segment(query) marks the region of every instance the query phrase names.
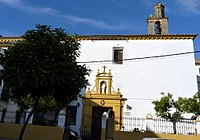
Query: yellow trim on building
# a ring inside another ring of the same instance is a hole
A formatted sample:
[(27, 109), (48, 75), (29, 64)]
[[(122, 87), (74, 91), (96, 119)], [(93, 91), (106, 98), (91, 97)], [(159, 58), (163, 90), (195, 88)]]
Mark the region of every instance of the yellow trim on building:
[[(93, 89), (91, 91), (90, 87), (86, 92), (85, 96), (82, 97), (83, 107), (82, 129), (83, 129), (87, 126), (86, 125), (92, 126), (92, 113), (93, 107), (99, 107), (112, 108), (113, 113), (114, 111), (115, 128), (119, 130), (120, 130), (121, 126), (123, 123), (121, 119), (123, 116), (123, 109), (125, 102), (126, 99), (122, 97), (119, 88), (116, 90), (112, 87), (112, 77), (110, 69), (108, 73), (105, 70), (106, 67), (104, 65), (103, 70), (104, 68), (103, 72), (99, 72), (99, 69), (96, 76), (95, 85)], [(91, 127), (88, 128), (90, 129), (87, 130), (90, 135), (91, 132)], [(91, 117), (86, 119), (85, 119), (84, 116), (86, 116)]]
[(24, 39), (21, 37), (0, 37), (0, 43), (17, 43), (15, 42), (20, 41)]

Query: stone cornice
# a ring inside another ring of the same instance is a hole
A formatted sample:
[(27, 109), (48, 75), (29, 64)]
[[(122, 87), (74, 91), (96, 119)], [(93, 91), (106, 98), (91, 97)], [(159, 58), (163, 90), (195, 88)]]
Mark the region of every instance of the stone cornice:
[(78, 40), (107, 40), (186, 40), (190, 39), (194, 40), (196, 38), (197, 34), (168, 34), (164, 35), (80, 35), (78, 36)]
[[(78, 35), (77, 38), (79, 41), (84, 40), (186, 40), (190, 39), (194, 40), (196, 38), (197, 34), (168, 34), (164, 35)], [(23, 38), (21, 37), (0, 37), (0, 46), (11, 46), (17, 42), (23, 40)]]
[(0, 43), (17, 43), (15, 42), (19, 41), (24, 39), (21, 37), (0, 37)]
[(153, 17), (149, 17), (147, 20), (147, 22), (150, 21), (161, 20), (165, 20), (163, 19), (168, 20), (168, 17), (157, 17), (151, 16)]
[(0, 37), (0, 47), (8, 47), (12, 46), (17, 42), (23, 40), (23, 38), (21, 37)]

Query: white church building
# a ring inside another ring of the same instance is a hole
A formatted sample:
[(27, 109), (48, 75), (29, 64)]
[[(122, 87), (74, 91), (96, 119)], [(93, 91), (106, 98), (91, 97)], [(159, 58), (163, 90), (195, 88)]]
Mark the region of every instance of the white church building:
[(154, 6), (155, 14), (147, 19), (148, 27), (148, 35), (92, 35), (80, 36), (81, 51), (81, 55), (78, 61), (88, 66), (92, 71), (88, 78), (92, 88), (94, 85), (95, 76), (98, 69), (102, 69), (102, 66), (106, 66), (106, 68), (111, 70), (113, 78), (113, 87), (120, 88), (121, 93), (126, 100), (124, 108), (124, 115), (129, 115), (133, 116), (144, 117), (149, 113), (155, 116), (154, 105), (153, 107), (152, 101), (160, 99), (162, 92), (173, 94), (174, 98), (181, 97), (191, 97), (198, 91), (197, 84), (196, 70), (195, 65), (194, 46), (193, 42), (197, 34), (168, 34), (168, 19), (164, 14), (164, 7), (160, 2)]
[[(161, 3), (157, 3), (154, 7), (154, 14), (147, 19), (148, 29), (148, 34), (114, 35), (83, 35), (78, 37), (81, 45), (81, 55), (78, 61), (81, 64), (86, 64), (88, 68), (92, 70), (90, 75), (88, 78), (89, 83), (87, 88), (86, 96), (84, 90), (83, 95), (83, 100), (79, 100), (80, 106), (77, 111), (77, 120), (78, 122), (84, 113), (92, 115), (98, 113), (94, 111), (96, 106), (106, 108), (112, 108), (116, 116), (121, 117), (140, 117), (144, 118), (150, 113), (154, 118), (156, 117), (154, 107), (152, 102), (161, 98), (161, 93), (169, 93), (173, 94), (173, 98), (177, 99), (179, 97), (191, 97), (198, 91), (197, 78), (197, 71), (195, 65), (194, 44), (194, 40), (198, 34), (168, 34), (168, 17), (165, 16), (164, 10), (165, 6)], [(101, 83), (106, 83), (108, 88), (109, 86), (108, 82), (102, 81), (98, 83), (99, 73), (104, 74), (104, 72), (112, 75), (112, 87), (115, 89), (119, 88), (119, 92), (123, 96), (124, 100), (121, 97), (121, 104), (116, 104), (113, 99), (113, 104), (109, 103), (110, 99), (104, 100), (106, 94), (109, 94), (109, 88), (104, 93), (101, 93), (103, 88)], [(75, 129), (80, 128), (80, 123), (71, 127)], [(93, 101), (92, 102), (85, 104), (85, 98)], [(92, 117), (91, 120), (98, 120)], [(117, 111), (118, 106), (121, 110)], [(116, 122), (120, 122), (120, 120), (115, 120)], [(101, 108), (98, 112), (102, 112)], [(93, 125), (93, 121), (89, 123)], [(92, 130), (96, 128), (93, 126)], [(83, 120), (82, 122), (82, 128), (83, 126)]]
[[(79, 98), (77, 102), (74, 102), (70, 105), (76, 107), (76, 122), (70, 127), (76, 131), (79, 131), (81, 126), (83, 116), (84, 112), (92, 115), (105, 110), (101, 108), (112, 109), (117, 117), (122, 117), (126, 116), (139, 117), (145, 117), (149, 114), (156, 118), (152, 101), (160, 99), (162, 91), (163, 93), (172, 93), (174, 98), (181, 97), (191, 97), (198, 91), (197, 80), (197, 73), (195, 65), (194, 46), (194, 40), (197, 34), (168, 34), (168, 17), (165, 16), (164, 10), (165, 6), (161, 3), (157, 3), (154, 7), (154, 14), (147, 19), (148, 29), (148, 34), (114, 35), (83, 35), (77, 36), (81, 45), (81, 54), (78, 60), (79, 64), (86, 64), (87, 67), (92, 70), (90, 76), (88, 77), (88, 84), (87, 89), (82, 91), (82, 98)], [(12, 39), (6, 38), (1, 39), (8, 40), (12, 41)]]

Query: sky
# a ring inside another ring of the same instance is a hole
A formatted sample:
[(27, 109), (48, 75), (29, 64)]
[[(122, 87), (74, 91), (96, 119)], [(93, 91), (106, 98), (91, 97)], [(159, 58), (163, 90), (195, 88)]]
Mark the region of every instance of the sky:
[[(195, 50), (200, 50), (200, 0), (0, 0), (0, 11), (1, 15), (0, 20), (0, 35), (5, 36), (20, 36), (24, 34), (27, 30), (34, 29), (36, 24), (41, 24), (50, 25), (54, 28), (63, 28), (66, 32), (70, 34), (89, 35), (97, 35), (101, 34), (105, 35), (109, 34), (147, 34), (148, 29), (147, 26), (147, 18), (151, 15), (149, 14), (154, 14), (153, 6), (157, 3), (161, 1), (165, 6), (165, 14), (169, 19), (169, 34), (191, 34), (189, 33), (199, 34), (194, 42)], [(200, 54), (196, 54), (196, 57), (200, 58)]]

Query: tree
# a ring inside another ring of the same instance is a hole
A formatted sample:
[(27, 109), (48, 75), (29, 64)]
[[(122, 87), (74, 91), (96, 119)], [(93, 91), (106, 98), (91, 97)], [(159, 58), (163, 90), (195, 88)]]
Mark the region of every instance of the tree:
[[(61, 109), (63, 108), (62, 104), (58, 104), (60, 103), (58, 101), (57, 103), (53, 96), (47, 96), (49, 97), (44, 97), (40, 98), (40, 99), (38, 103), (37, 107), (35, 111), (34, 117), (35, 119), (35, 115), (39, 114), (43, 114), (42, 115), (48, 112), (50, 112), (54, 113), (54, 119), (51, 125), (55, 124), (57, 122), (57, 118)], [(20, 116), (26, 113), (24, 112), (31, 108), (34, 104), (34, 99), (29, 97), (25, 98), (24, 97), (19, 99), (13, 100), (16, 104), (17, 104), (19, 108), (18, 115), (20, 115)], [(33, 124), (39, 123), (35, 121), (35, 120), (34, 118)]]
[(182, 110), (183, 110), (188, 113), (192, 113), (195, 115), (191, 118), (196, 119), (200, 114), (200, 92), (196, 93), (192, 98), (181, 98), (182, 100)]
[(32, 109), (20, 133), (19, 140), (22, 140), (23, 134), (30, 118), (35, 111), (38, 107), (40, 99), (52, 96), (56, 102), (62, 104), (62, 107), (67, 106), (69, 102), (76, 99), (80, 91), (86, 84), (86, 75), (89, 75), (89, 71), (85, 65), (78, 65), (76, 59), (80, 56), (79, 45), (78, 41), (76, 40), (76, 36), (71, 36), (66, 33), (63, 29), (57, 29), (59, 28), (52, 29), (51, 26), (41, 25), (36, 25), (36, 29), (28, 30), (23, 36), (24, 40), (18, 42), (12, 47), (8, 48), (0, 57), (0, 62), (3, 68), (1, 71), (0, 77), (4, 80), (4, 84), (8, 87), (9, 91), (9, 97), (13, 100), (19, 100), (22, 98), (30, 98), (33, 102)]
[(172, 98), (172, 94), (168, 93), (166, 96), (164, 93), (161, 93), (162, 97), (158, 101), (154, 101), (151, 103), (153, 103), (155, 107), (154, 108), (156, 112), (156, 115), (160, 117), (168, 120), (172, 122), (173, 123), (173, 127), (174, 133), (175, 134), (177, 133), (176, 128), (176, 123), (183, 117), (181, 116), (183, 112), (181, 108), (180, 109), (181, 103), (178, 99), (178, 101), (176, 101)]

